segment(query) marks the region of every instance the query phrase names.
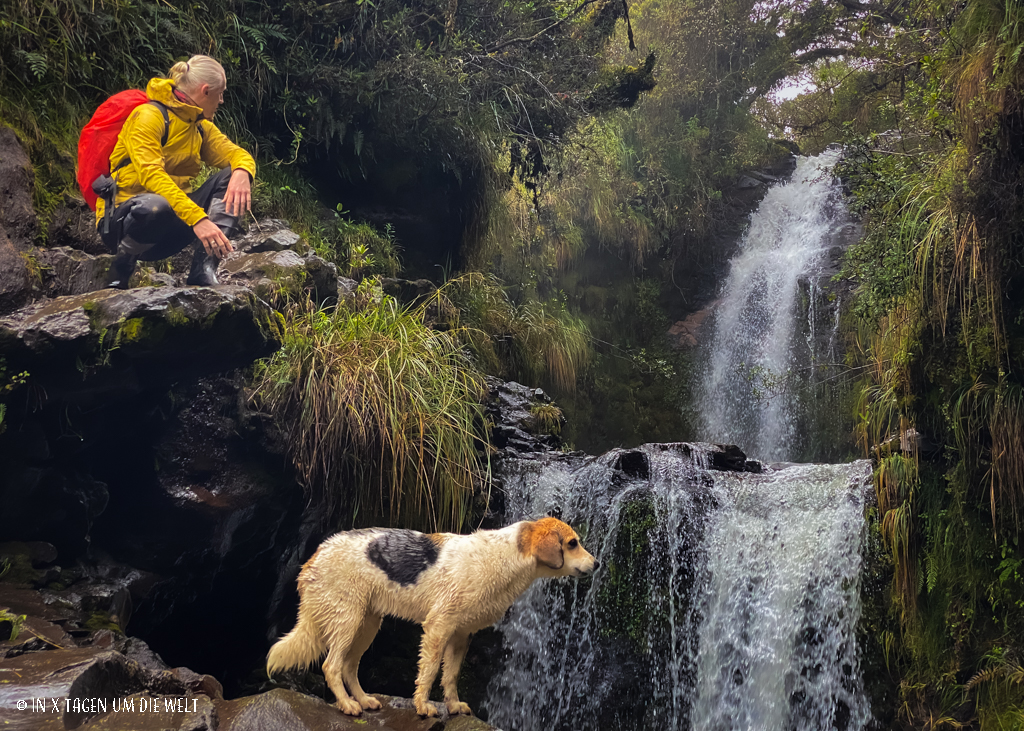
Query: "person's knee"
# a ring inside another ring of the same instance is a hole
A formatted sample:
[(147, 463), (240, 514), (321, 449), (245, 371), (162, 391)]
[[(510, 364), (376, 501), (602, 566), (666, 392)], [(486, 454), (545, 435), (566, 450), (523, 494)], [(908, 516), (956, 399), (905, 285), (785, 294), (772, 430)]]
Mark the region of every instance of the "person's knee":
[(168, 201), (162, 196), (155, 194), (141, 194), (130, 200), (132, 204), (126, 218), (135, 223), (146, 226), (151, 225), (171, 215), (175, 215)]

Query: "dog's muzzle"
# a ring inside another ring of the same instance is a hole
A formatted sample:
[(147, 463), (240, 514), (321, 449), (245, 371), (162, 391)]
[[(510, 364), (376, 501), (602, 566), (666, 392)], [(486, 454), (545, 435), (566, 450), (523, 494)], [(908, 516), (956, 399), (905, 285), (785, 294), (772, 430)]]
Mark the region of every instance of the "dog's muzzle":
[(592, 564), (588, 569), (582, 569), (578, 567), (575, 570), (577, 576), (585, 576), (592, 575), (597, 569), (600, 563), (595, 559)]

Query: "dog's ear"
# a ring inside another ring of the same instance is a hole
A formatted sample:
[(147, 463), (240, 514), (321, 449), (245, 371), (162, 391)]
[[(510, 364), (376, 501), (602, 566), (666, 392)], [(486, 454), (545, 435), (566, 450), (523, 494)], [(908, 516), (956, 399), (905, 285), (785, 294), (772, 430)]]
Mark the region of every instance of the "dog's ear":
[(564, 564), (563, 552), (560, 537), (558, 533), (552, 530), (546, 530), (534, 544), (534, 554), (541, 563), (550, 568), (557, 570), (562, 568)]

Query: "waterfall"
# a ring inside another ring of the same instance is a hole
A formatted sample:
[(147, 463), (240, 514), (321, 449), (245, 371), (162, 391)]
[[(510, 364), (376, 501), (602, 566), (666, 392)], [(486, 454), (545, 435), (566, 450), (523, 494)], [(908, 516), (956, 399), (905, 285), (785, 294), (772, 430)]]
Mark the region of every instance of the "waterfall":
[[(834, 364), (839, 303), (822, 296), (822, 284), (830, 278), (829, 255), (849, 221), (841, 196), (841, 188), (830, 172), (841, 152), (830, 149), (816, 157), (800, 157), (790, 181), (769, 190), (750, 222), (722, 288), (697, 399), (702, 423), (701, 438), (720, 443), (736, 444), (756, 458), (767, 460), (815, 460), (832, 455), (812, 448), (813, 435), (821, 430), (822, 416), (836, 413), (835, 403), (822, 403), (820, 384), (835, 374), (829, 364)], [(806, 407), (817, 399), (816, 409)]]
[(513, 607), (501, 624), (506, 655), (503, 671), (492, 678), (485, 707), (490, 723), (508, 731), (726, 731), (734, 729), (859, 731), (866, 725), (870, 711), (861, 691), (856, 644), (864, 502), (870, 491), (870, 464), (791, 466), (758, 474), (713, 470), (711, 446), (680, 444), (655, 444), (585, 459), (573, 456), (505, 462), (506, 510), (510, 521), (554, 511), (574, 526), (601, 564), (592, 579), (537, 582)]

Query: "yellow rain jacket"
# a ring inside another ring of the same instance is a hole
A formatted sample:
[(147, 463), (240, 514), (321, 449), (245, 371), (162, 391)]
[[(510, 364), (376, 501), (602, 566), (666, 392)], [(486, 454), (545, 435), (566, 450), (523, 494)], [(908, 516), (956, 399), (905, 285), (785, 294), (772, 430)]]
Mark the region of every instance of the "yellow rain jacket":
[[(214, 168), (244, 169), (255, 180), (255, 162), (250, 154), (230, 140), (209, 120), (203, 120), (201, 109), (178, 99), (173, 93), (174, 87), (171, 79), (153, 78), (147, 86), (147, 97), (167, 106), (169, 122), (166, 146), (160, 147), (165, 125), (161, 110), (153, 104), (142, 104), (133, 110), (123, 126), (110, 158), (112, 171), (126, 158), (131, 159), (129, 163), (112, 174), (119, 186), (115, 202), (119, 205), (133, 196), (148, 192), (163, 196), (178, 216), (189, 226), (193, 226), (208, 215), (186, 196), (191, 191), (190, 180), (199, 173), (203, 162)], [(96, 207), (97, 225), (101, 222), (106, 202), (100, 197)], [(202, 135), (198, 127), (201, 119)]]

